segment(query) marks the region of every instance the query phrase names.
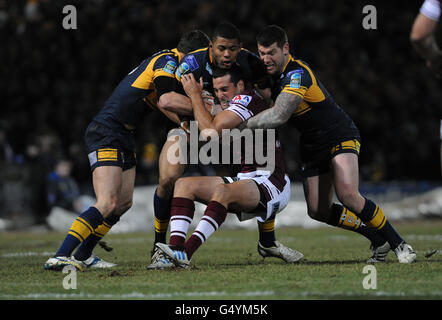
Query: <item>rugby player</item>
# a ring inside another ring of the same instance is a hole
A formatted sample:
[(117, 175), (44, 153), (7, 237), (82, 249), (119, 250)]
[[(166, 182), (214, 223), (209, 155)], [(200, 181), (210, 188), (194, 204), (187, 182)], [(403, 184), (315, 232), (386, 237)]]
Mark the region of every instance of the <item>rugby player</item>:
[[(203, 79), (203, 91), (213, 95), (212, 71), (215, 67), (228, 69), (237, 64), (241, 68), (246, 80), (252, 83), (254, 88), (258, 90), (268, 103), (270, 103), (271, 88), (271, 79), (267, 73), (261, 59), (253, 53), (243, 48), (239, 31), (235, 26), (228, 22), (221, 22), (214, 31), (210, 45), (191, 52), (182, 59), (175, 73), (176, 79), (181, 82), (182, 75), (192, 73), (196, 79)], [(159, 184), (154, 196), (155, 234), (154, 248), (152, 252), (151, 264), (148, 268), (155, 268), (159, 257), (156, 253), (155, 242), (165, 243), (170, 219), (170, 205), (176, 180), (182, 176), (185, 170), (186, 166), (178, 163), (173, 165), (167, 161), (167, 153), (170, 147), (175, 144), (176, 140), (171, 139), (164, 144), (161, 152), (159, 162)], [(275, 220), (270, 219), (264, 222), (258, 220), (259, 238), (258, 248), (266, 248), (267, 252), (261, 250), (257, 252), (264, 257), (271, 256), (281, 257), (288, 262), (294, 258), (287, 255), (291, 252), (281, 244), (277, 247), (275, 232)], [(170, 92), (161, 96), (158, 105), (165, 110), (183, 115), (193, 115), (193, 110), (189, 100), (183, 99), (180, 92)], [(213, 114), (220, 111), (215, 102), (212, 108)], [(206, 100), (211, 100), (209, 95)]]
[[(175, 89), (177, 84), (174, 73), (179, 62), (185, 54), (205, 45), (210, 41), (206, 34), (198, 30), (194, 30), (183, 35), (175, 49), (161, 51), (144, 60), (122, 80), (105, 103), (104, 106), (89, 125), (86, 131), (85, 138), (92, 174), (93, 185), (97, 200), (95, 204), (80, 215), (73, 223), (65, 239), (54, 256), (48, 259), (44, 265), (45, 270), (60, 270), (66, 265), (72, 265), (81, 270), (88, 267), (97, 268), (105, 268), (114, 266), (115, 264), (104, 261), (92, 253), (97, 243), (132, 205), (136, 165), (136, 161), (134, 131), (141, 119), (155, 109), (157, 100), (164, 94)], [(179, 124), (180, 120), (176, 114), (162, 110), (169, 118)], [(79, 244), (80, 246), (73, 256), (70, 255)]]
[[(194, 177), (180, 178), (175, 184), (174, 194), (172, 202), (170, 240), (169, 245), (157, 242), (156, 246), (163, 254), (158, 270), (175, 266), (187, 269), (193, 254), (223, 223), (229, 211), (237, 213), (241, 220), (255, 217), (262, 222), (273, 220), (276, 214), (284, 209), (290, 200), (290, 181), (286, 173), (285, 165), (282, 151), (278, 138), (273, 142), (274, 158), (274, 171), (260, 169), (255, 159), (250, 163), (246, 162), (245, 146), (242, 144), (240, 169), (236, 177)], [(248, 88), (246, 79), (242, 74), (241, 68), (235, 64), (228, 68), (216, 68), (212, 69), (214, 91), (224, 110), (214, 116), (206, 109), (201, 94), (203, 83), (203, 79), (198, 83), (192, 73), (182, 75), (181, 81), (186, 92), (192, 102), (195, 118), (202, 133), (207, 129), (212, 129), (212, 133), (220, 135), (222, 130), (236, 128), (250, 117), (266, 109), (268, 106), (256, 89)], [(207, 208), (194, 233), (186, 240), (189, 225), (192, 221), (194, 213), (194, 200), (207, 204)], [(282, 250), (289, 250), (292, 264), (303, 258), (303, 253), (287, 248)], [(263, 144), (263, 152), (270, 150), (266, 140)], [(281, 248), (280, 243), (276, 241), (275, 246)]]
[[(395, 230), (384, 215), (380, 207), (359, 193), (358, 157), (360, 149), (360, 137), (359, 132), (353, 121), (337, 104), (307, 64), (303, 61), (294, 59), (289, 52), (289, 44), (285, 31), (278, 26), (272, 25), (264, 28), (257, 36), (258, 53), (265, 64), (268, 72), (276, 81), (272, 93), (276, 100), (274, 106), (249, 119), (247, 124), (248, 128), (275, 128), (285, 123), (291, 118), (291, 122), (300, 133), (300, 153), (302, 164), (302, 172), (304, 176), (304, 190), (309, 216), (316, 220), (355, 231), (369, 238), (372, 245), (373, 255), (368, 262), (382, 262), (390, 250), (394, 251), (400, 263), (411, 263), (417, 258), (411, 246), (407, 244)], [(332, 202), (333, 187), (339, 200), (343, 205)]]

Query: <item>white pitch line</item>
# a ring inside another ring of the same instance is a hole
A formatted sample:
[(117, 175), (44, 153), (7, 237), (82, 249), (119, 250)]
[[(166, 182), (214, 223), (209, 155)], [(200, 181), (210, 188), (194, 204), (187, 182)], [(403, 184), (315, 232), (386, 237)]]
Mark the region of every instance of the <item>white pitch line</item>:
[(55, 252), (15, 252), (11, 253), (5, 253), (0, 256), (3, 258), (15, 258), (19, 257), (38, 256), (51, 256), (55, 254)]
[(163, 293), (149, 294), (137, 292), (118, 294), (102, 294), (80, 293), (46, 293), (10, 294), (0, 294), (0, 299), (158, 299), (187, 298), (191, 297), (198, 298), (205, 297), (220, 298), (228, 296), (241, 297), (253, 297), (272, 296), (276, 299), (283, 296), (287, 296), (293, 298), (302, 298), (317, 297), (321, 298), (340, 297), (354, 298), (359, 297), (367, 298), (374, 297), (394, 297), (399, 298), (412, 297), (427, 297), (442, 298), (442, 291), (424, 292), (390, 292), (384, 291), (350, 292), (318, 292), (312, 291), (290, 292), (259, 291), (245, 292), (239, 292), (231, 293), (223, 291), (211, 291), (209, 292), (181, 292)]

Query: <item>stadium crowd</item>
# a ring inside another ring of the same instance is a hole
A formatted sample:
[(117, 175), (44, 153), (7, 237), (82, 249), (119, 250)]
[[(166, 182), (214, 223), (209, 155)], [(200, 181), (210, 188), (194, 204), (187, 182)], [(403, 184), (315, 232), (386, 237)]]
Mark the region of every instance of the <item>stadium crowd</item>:
[[(361, 175), (362, 181), (423, 180), (440, 180), (439, 131), (442, 95), (441, 82), (433, 77), (421, 59), (412, 49), (409, 39), (411, 24), (422, 3), (418, 1), (397, 6), (394, 2), (371, 1), (377, 9), (377, 30), (365, 30), (362, 25), (364, 1), (340, 2), (321, 0), (315, 2), (282, 0), (277, 2), (244, 0), (240, 2), (195, 0), (187, 1), (158, 0), (148, 1), (109, 0), (69, 1), (77, 10), (77, 29), (67, 30), (62, 26), (64, 1), (42, 0), (0, 1), (1, 72), (2, 112), (0, 123), (0, 202), (7, 207), (46, 215), (50, 206), (46, 192), (50, 175), (59, 159), (68, 157), (72, 162), (72, 175), (82, 193), (91, 193), (89, 164), (84, 148), (83, 135), (88, 124), (121, 79), (145, 58), (164, 48), (172, 48), (183, 32), (196, 28), (202, 30), (210, 36), (213, 29), (221, 20), (229, 20), (241, 30), (244, 47), (256, 52), (255, 36), (259, 29), (268, 24), (279, 24), (288, 32), (292, 54), (308, 62), (343, 109), (354, 119), (362, 134)], [(174, 125), (158, 112), (153, 112), (137, 131), (139, 160), (137, 184), (157, 184), (157, 159), (168, 130)], [(295, 131), (289, 124), (280, 129), (291, 178), (297, 179)], [(17, 209), (17, 201), (23, 204)]]

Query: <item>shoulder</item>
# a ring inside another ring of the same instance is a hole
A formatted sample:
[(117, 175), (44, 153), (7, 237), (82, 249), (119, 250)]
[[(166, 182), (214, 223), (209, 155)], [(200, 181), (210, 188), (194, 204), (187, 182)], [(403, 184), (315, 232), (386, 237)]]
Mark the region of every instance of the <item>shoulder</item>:
[(235, 111), (240, 114), (243, 119), (247, 119), (252, 116), (258, 113), (267, 108), (266, 104), (262, 97), (255, 91), (257, 90), (249, 89), (242, 92), (231, 100), (228, 110)]
[(316, 82), (316, 78), (314, 74), (308, 65), (308, 64), (301, 60), (297, 59), (298, 60), (292, 59), (287, 66), (284, 72), (281, 77), (284, 85), (289, 85), (292, 87), (296, 88), (301, 85), (308, 86)]
[(178, 68), (175, 75), (179, 78), (184, 74), (196, 71), (205, 67), (205, 65), (208, 60), (208, 47), (202, 48), (192, 52), (184, 56), (180, 63)]
[(180, 63), (181, 64), (187, 64), (189, 67), (191, 71), (193, 71), (199, 68), (204, 65), (204, 64), (208, 58), (208, 47), (204, 48), (202, 48), (189, 53), (183, 57), (183, 58)]
[(169, 51), (170, 52), (164, 52), (161, 54), (154, 57), (155, 60), (153, 64), (153, 69), (156, 70), (161, 69), (170, 74), (174, 74), (175, 71), (178, 65), (178, 58), (173, 52)]

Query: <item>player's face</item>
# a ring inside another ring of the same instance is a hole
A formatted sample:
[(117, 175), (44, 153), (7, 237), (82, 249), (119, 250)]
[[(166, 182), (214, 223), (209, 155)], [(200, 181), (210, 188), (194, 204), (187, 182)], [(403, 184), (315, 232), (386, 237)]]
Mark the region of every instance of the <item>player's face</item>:
[(228, 39), (221, 37), (217, 37), (211, 46), (212, 54), (217, 66), (224, 69), (228, 69), (232, 67), (232, 66), (236, 61), (237, 56), (241, 49), (241, 43), (236, 39)]
[(288, 45), (286, 45), (282, 48), (278, 47), (276, 42), (271, 45), (267, 47), (261, 46), (263, 45), (258, 44), (258, 53), (261, 59), (264, 63), (268, 74), (273, 75), (282, 73), (284, 67), (286, 62), (286, 58), (288, 55)]
[(226, 76), (215, 78), (213, 80), (213, 84), (214, 92), (221, 104), (222, 109), (229, 107), (229, 103), (234, 97), (240, 93), (241, 89), (240, 85), (242, 81), (238, 82), (238, 86), (235, 86), (231, 79), (230, 75), (224, 75)]

